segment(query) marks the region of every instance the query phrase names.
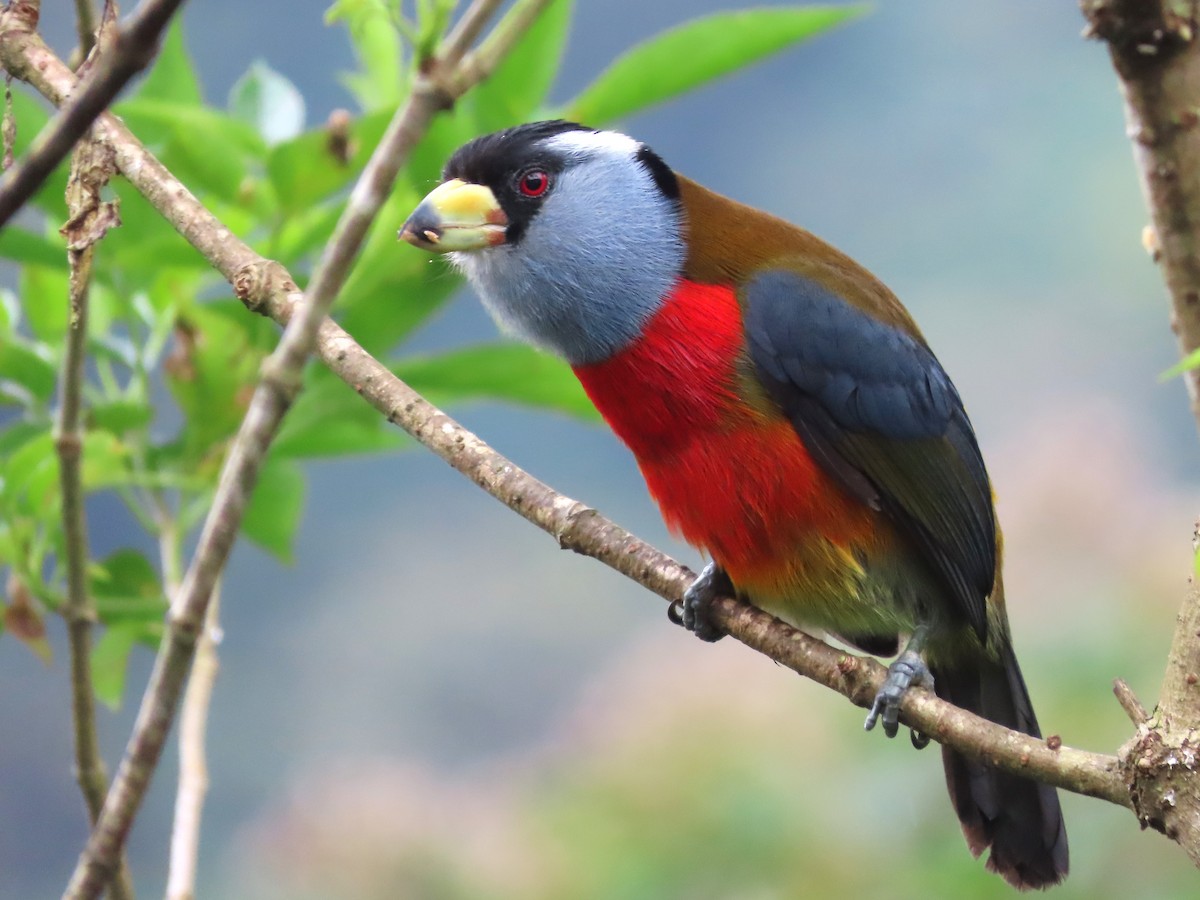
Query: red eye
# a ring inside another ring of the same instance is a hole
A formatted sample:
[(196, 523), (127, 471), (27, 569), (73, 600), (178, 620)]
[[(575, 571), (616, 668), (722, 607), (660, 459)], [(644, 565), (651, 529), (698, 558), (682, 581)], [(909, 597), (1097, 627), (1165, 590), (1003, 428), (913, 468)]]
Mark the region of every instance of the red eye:
[(518, 188), (524, 196), (532, 198), (539, 197), (545, 194), (550, 184), (550, 178), (544, 170), (532, 169), (524, 172), (518, 177)]

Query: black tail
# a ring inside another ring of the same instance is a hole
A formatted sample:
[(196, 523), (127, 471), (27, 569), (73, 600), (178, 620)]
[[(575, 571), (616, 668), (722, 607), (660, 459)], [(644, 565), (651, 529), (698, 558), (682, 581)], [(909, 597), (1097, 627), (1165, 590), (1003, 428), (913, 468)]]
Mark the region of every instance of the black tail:
[[(971, 851), (977, 856), (990, 846), (991, 852), (986, 866), (1018, 889), (1047, 888), (1061, 881), (1068, 874), (1068, 844), (1060, 806), (1055, 788), (991, 768), (944, 747), (943, 759), (949, 792)], [(986, 719), (1036, 737), (1041, 735), (1022, 675), (1010, 647), (999, 662), (989, 660), (957, 661), (953, 668), (932, 667), (937, 695)]]

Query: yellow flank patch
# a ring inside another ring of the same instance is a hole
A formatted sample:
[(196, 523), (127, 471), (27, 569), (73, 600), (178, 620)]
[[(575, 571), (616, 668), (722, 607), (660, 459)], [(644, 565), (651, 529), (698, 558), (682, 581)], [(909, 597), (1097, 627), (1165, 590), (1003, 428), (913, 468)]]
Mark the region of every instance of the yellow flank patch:
[(805, 541), (788, 555), (787, 563), (770, 571), (729, 573), (738, 589), (755, 605), (796, 627), (826, 629), (839, 632), (869, 634), (900, 630), (904, 627), (891, 604), (882, 603), (871, 586), (869, 575), (855, 554), (848, 548), (815, 536)]

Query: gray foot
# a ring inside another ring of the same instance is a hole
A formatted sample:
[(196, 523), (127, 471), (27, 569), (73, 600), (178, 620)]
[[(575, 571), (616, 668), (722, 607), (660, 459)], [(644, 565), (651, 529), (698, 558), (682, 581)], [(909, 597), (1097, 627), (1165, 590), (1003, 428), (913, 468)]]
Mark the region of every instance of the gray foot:
[(700, 639), (709, 642), (714, 642), (725, 636), (725, 632), (712, 622), (710, 612), (712, 601), (720, 596), (732, 596), (734, 589), (727, 575), (713, 563), (709, 563), (684, 595), (681, 613), (676, 604), (671, 606), (669, 614), (672, 620), (691, 631)]
[[(882, 718), (884, 732), (890, 738), (897, 734), (899, 725), (898, 719), (900, 704), (907, 690), (913, 685), (933, 689), (934, 683), (932, 675), (917, 651), (912, 649), (911, 645), (889, 666), (888, 674), (883, 685), (877, 694), (864, 724), (865, 730), (869, 731), (873, 729), (878, 719)], [(914, 746), (919, 742), (914, 737)]]

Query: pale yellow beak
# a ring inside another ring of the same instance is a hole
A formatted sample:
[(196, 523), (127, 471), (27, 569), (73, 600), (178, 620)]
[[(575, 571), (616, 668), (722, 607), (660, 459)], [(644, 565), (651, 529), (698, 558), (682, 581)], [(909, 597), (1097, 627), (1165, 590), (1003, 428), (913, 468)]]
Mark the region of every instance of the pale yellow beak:
[(399, 238), (419, 248), (432, 252), (473, 251), (495, 246), (505, 243), (508, 220), (491, 190), (484, 186), (453, 179), (440, 185), (427, 195), (412, 213), (399, 233)]

